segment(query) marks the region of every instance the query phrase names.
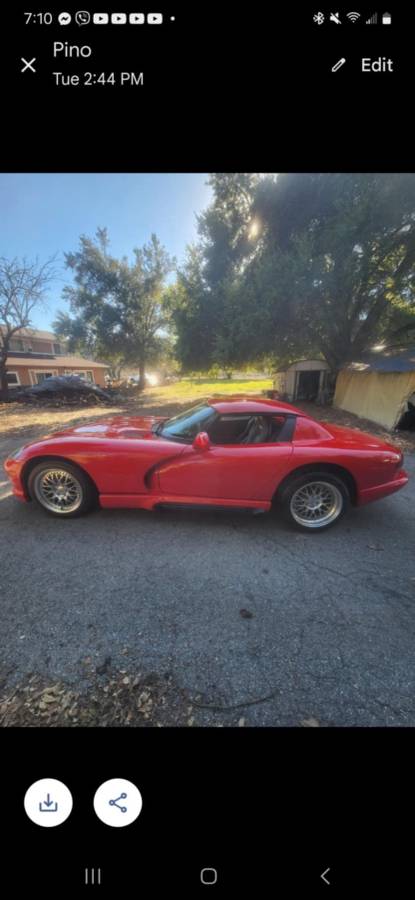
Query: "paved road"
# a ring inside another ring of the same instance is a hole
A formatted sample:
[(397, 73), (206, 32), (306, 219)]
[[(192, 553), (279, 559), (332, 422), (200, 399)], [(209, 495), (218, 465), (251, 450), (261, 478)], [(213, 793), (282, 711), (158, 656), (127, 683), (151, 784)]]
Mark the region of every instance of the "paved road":
[(235, 711), (246, 719), (246, 725), (296, 725), (311, 718), (324, 725), (415, 725), (415, 456), (406, 459), (413, 480), (400, 494), (352, 513), (336, 527), (321, 536), (292, 533), (276, 517), (194, 512), (101, 511), (79, 520), (59, 522), (31, 505), (21, 505), (8, 495), (5, 484), (0, 504), (1, 540), (1, 673), (13, 683), (32, 671), (82, 684), (84, 658), (90, 657), (99, 668), (111, 656), (111, 665), (162, 674), (168, 672), (193, 698), (198, 693), (206, 704), (222, 708), (206, 712), (205, 724), (235, 722)]

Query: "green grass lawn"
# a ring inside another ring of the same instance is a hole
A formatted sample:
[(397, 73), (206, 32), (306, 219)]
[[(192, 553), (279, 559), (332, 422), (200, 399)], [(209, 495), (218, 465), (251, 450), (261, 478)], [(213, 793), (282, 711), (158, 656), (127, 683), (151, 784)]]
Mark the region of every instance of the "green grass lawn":
[(146, 388), (145, 393), (146, 400), (151, 400), (155, 403), (170, 403), (174, 402), (181, 403), (196, 401), (203, 398), (215, 395), (246, 394), (244, 393), (257, 394), (272, 388), (272, 379), (258, 380), (238, 380), (218, 379), (184, 379), (176, 383), (152, 388)]

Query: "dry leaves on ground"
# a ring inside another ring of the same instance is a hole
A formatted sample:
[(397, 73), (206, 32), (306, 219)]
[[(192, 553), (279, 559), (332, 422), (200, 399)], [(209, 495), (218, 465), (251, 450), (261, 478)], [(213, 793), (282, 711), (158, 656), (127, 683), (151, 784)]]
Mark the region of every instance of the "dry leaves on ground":
[(52, 727), (63, 726), (144, 726), (189, 725), (188, 698), (173, 683), (171, 677), (148, 676), (111, 672), (107, 677), (91, 679), (84, 691), (76, 690), (61, 680), (49, 685), (41, 676), (33, 675), (0, 700), (0, 726)]
[(21, 683), (0, 696), (0, 727), (129, 727), (189, 727), (207, 725), (216, 727), (229, 726), (244, 726), (247, 720), (239, 717), (236, 711), (220, 717), (209, 710), (199, 709), (196, 700), (191, 700), (187, 692), (176, 684), (170, 674), (160, 675), (115, 670), (108, 666), (104, 673), (90, 672), (81, 690), (61, 680), (50, 683), (42, 676), (33, 673)]

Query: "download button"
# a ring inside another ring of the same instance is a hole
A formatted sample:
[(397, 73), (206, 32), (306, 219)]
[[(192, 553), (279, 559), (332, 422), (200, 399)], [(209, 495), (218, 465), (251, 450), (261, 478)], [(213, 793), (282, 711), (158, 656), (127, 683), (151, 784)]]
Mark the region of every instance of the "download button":
[(73, 802), (71, 793), (64, 783), (51, 777), (39, 780), (32, 784), (26, 792), (24, 799), (24, 807), (27, 815), (34, 823), (43, 827), (54, 827), (64, 822), (69, 816), (72, 810)]

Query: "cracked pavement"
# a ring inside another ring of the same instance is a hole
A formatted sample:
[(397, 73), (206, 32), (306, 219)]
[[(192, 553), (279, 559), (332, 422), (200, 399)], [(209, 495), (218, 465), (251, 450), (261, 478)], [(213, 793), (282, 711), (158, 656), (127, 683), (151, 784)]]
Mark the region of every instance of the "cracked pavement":
[(97, 669), (104, 666), (171, 676), (199, 708), (198, 725), (235, 724), (235, 715), (244, 717), (246, 726), (294, 726), (314, 718), (321, 726), (415, 725), (415, 455), (406, 455), (405, 466), (412, 478), (403, 491), (375, 504), (353, 511), (337, 526), (323, 534), (303, 534), (289, 530), (279, 517), (210, 512), (104, 510), (78, 520), (60, 521), (49, 517), (31, 504), (21, 505), (9, 495), (7, 483), (0, 477), (1, 566), (1, 647), (0, 676), (4, 686), (13, 686), (30, 673), (37, 672), (52, 680), (63, 679), (79, 688), (85, 683), (85, 658)]

